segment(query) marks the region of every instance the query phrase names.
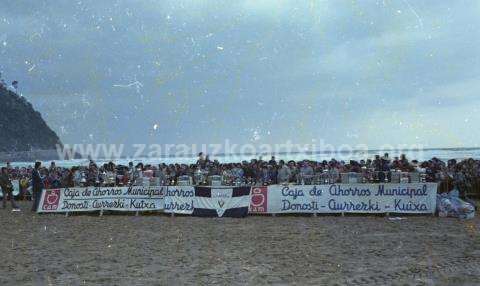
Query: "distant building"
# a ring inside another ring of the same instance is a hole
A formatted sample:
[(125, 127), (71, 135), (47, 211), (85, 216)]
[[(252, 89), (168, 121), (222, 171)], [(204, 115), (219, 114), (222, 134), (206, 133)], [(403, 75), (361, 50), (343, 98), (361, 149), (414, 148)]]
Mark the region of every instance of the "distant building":
[(2, 74), (0, 71), (0, 86), (2, 87), (6, 87), (6, 84), (3, 78), (2, 79)]
[(11, 85), (8, 87), (8, 91), (9, 90), (17, 94), (18, 94), (18, 81), (13, 81)]

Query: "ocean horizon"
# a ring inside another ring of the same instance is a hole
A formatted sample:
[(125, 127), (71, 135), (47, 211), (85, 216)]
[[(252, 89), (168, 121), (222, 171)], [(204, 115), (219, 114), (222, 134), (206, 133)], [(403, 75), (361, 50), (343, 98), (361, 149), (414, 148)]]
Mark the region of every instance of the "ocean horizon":
[[(230, 163), (246, 161), (257, 159), (270, 160), (272, 155), (278, 160), (290, 161), (291, 160), (298, 161), (305, 160), (320, 161), (334, 159), (342, 161), (368, 159), (372, 159), (377, 155), (384, 155), (384, 153), (389, 153), (390, 158), (398, 157), (402, 154), (405, 154), (409, 160), (425, 161), (435, 157), (441, 160), (455, 159), (460, 160), (469, 158), (480, 159), (480, 147), (466, 147), (464, 148), (434, 148), (407, 150), (382, 150), (378, 149), (345, 151), (337, 151), (333, 152), (327, 151), (285, 152), (278, 152), (274, 154), (255, 154), (250, 153), (244, 154), (228, 154), (222, 153), (209, 155), (211, 160), (217, 160), (222, 163)], [(180, 156), (139, 157), (103, 158), (93, 159), (98, 165), (112, 161), (117, 164), (126, 165), (130, 162), (136, 163), (153, 164), (157, 165), (162, 163), (169, 164), (179, 163), (180, 164), (191, 164), (195, 163), (198, 157), (195, 153), (190, 155)], [(45, 160), (41, 162), (44, 164), (55, 162), (57, 166), (67, 167), (88, 165), (90, 159), (86, 158), (63, 160)], [(14, 166), (22, 167), (32, 165), (33, 162), (18, 161), (10, 163)]]

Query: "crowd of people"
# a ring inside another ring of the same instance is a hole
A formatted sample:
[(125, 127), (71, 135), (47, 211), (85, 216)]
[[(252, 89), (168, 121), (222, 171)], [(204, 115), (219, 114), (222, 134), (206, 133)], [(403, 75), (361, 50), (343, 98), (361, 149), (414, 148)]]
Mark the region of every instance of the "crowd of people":
[[(462, 196), (469, 194), (480, 194), (480, 160), (466, 159), (458, 162), (454, 159), (445, 162), (436, 158), (426, 161), (409, 160), (403, 155), (391, 159), (387, 153), (382, 156), (377, 155), (374, 159), (344, 162), (333, 159), (329, 161), (289, 161), (277, 160), (274, 156), (269, 160), (255, 159), (238, 163), (221, 163), (216, 160), (212, 160), (200, 153), (197, 162), (193, 164), (172, 164), (146, 165), (139, 163), (135, 165), (131, 162), (127, 165), (117, 165), (111, 162), (99, 166), (91, 159), (88, 166), (79, 166), (68, 168), (58, 166), (53, 162), (48, 166), (37, 168), (38, 175), (44, 188), (81, 187), (93, 186), (98, 187), (105, 187), (139, 185), (175, 185), (179, 184), (210, 185), (214, 184), (229, 185), (247, 185), (296, 184), (319, 184), (349, 182), (362, 183), (395, 182), (439, 182), (439, 192), (447, 192), (456, 187)], [(8, 180), (18, 182), (20, 191), (18, 195), (27, 198), (32, 195), (32, 175), (36, 169), (31, 167), (13, 167), (8, 162), (4, 171)]]
[[(460, 161), (453, 159), (446, 162), (436, 158), (421, 162), (407, 159), (405, 155), (391, 158), (387, 152), (382, 156), (378, 155), (373, 159), (346, 162), (333, 159), (321, 161), (304, 160), (300, 161), (289, 161), (277, 160), (273, 155), (270, 160), (254, 159), (237, 163), (221, 163), (200, 153), (197, 162), (193, 164), (172, 164), (146, 165), (139, 163), (135, 165), (131, 162), (127, 165), (117, 165), (111, 162), (99, 166), (91, 159), (88, 166), (77, 166), (70, 168), (56, 166), (53, 161), (47, 168), (36, 162), (34, 167), (13, 167), (7, 162), (6, 166), (1, 168), (0, 177), (0, 193), (4, 207), (9, 196), (14, 210), (19, 210), (12, 197), (34, 199), (33, 210), (35, 210), (39, 198), (36, 194), (44, 188), (98, 187), (106, 187), (140, 185), (214, 185), (252, 185), (293, 184), (331, 184), (336, 183), (435, 182), (439, 183), (438, 193), (448, 192), (455, 187), (463, 198), (470, 194), (480, 195), (480, 161), (471, 158)], [(8, 87), (0, 74), (0, 86), (18, 95), (18, 81), (13, 81)], [(16, 193), (12, 182), (18, 183)]]

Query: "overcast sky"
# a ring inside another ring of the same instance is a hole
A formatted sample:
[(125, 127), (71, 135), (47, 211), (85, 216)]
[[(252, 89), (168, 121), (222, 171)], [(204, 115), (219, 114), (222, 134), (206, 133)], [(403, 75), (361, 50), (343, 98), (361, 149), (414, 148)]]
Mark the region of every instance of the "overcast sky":
[(226, 138), (236, 143), (279, 143), (289, 140), (300, 143), (325, 142), (333, 144), (366, 144), (373, 149), (385, 144), (420, 144), (430, 147), (471, 147), (480, 145), (480, 1), (366, 1), (278, 1), (273, 0), (225, 1), (146, 1), (0, 0), (0, 69), (7, 80), (19, 80), (21, 93), (33, 103), (64, 143), (202, 143), (223, 142)]

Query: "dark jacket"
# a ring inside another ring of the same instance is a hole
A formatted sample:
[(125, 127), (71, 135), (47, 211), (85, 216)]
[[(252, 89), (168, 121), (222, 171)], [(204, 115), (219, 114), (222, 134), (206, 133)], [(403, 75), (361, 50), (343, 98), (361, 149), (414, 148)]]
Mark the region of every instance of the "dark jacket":
[(13, 188), (12, 183), (7, 174), (0, 174), (0, 186), (3, 192), (12, 191)]
[(42, 190), (44, 187), (44, 185), (39, 173), (38, 170), (34, 169), (32, 172), (32, 187), (34, 192), (38, 192)]

